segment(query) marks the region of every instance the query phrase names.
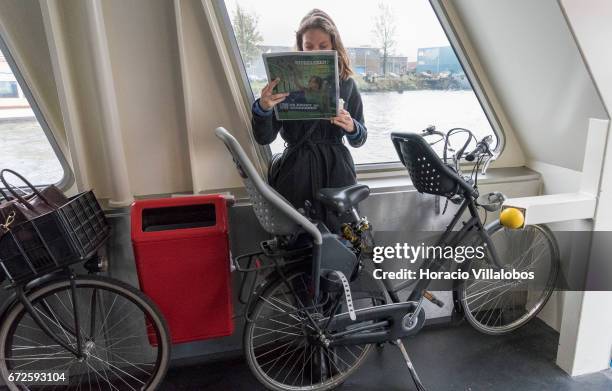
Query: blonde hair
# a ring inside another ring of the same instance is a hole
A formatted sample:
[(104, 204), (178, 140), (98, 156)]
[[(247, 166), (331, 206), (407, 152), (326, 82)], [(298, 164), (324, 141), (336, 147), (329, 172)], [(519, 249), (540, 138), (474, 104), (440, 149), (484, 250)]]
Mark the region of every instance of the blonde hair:
[(296, 49), (303, 52), (303, 36), (308, 30), (319, 29), (328, 34), (330, 37), (332, 45), (332, 49), (336, 50), (338, 54), (338, 59), (339, 75), (340, 79), (345, 80), (349, 78), (353, 73), (351, 68), (348, 54), (343, 44), (339, 33), (335, 24), (329, 15), (320, 9), (313, 9), (301, 20), (300, 25), (296, 33)]

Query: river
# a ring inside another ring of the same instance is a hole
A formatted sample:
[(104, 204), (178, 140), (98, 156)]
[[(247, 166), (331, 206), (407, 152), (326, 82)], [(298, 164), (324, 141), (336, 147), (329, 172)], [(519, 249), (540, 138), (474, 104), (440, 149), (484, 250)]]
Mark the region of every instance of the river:
[[(350, 148), (356, 164), (388, 162), (399, 161), (390, 139), (390, 133), (395, 131), (408, 132), (418, 132), (430, 125), (435, 125), (438, 130), (446, 130), (456, 127), (463, 127), (472, 130), (479, 139), (488, 134), (493, 133), (491, 127), (474, 93), (468, 90), (453, 91), (421, 90), (417, 91), (370, 93), (362, 93), (365, 122), (368, 129), (368, 138), (366, 144), (359, 148)], [(272, 145), (273, 152), (280, 152), (283, 148), (283, 142), (278, 138)]]
[[(55, 183), (61, 180), (63, 175), (63, 170), (46, 136), (35, 118), (29, 118), (9, 119), (7, 118), (0, 120), (0, 169), (9, 168), (16, 170), (26, 177), (34, 184), (42, 184)], [(22, 185), (19, 181), (12, 177), (6, 177), (16, 185)]]
[[(365, 120), (368, 131), (368, 138), (366, 144), (359, 148), (350, 148), (356, 164), (398, 161), (397, 156), (390, 139), (390, 133), (394, 131), (417, 132), (432, 124), (436, 125), (438, 129), (447, 130), (453, 127), (465, 127), (472, 130), (480, 138), (493, 132), (473, 92), (469, 91), (407, 91), (403, 93), (391, 92), (362, 94)], [(0, 168), (14, 168), (21, 172), (37, 184), (55, 182), (61, 179), (63, 171), (50, 145), (36, 120), (32, 118), (18, 121), (0, 121)], [(284, 148), (280, 136), (272, 145), (273, 152), (280, 152)]]

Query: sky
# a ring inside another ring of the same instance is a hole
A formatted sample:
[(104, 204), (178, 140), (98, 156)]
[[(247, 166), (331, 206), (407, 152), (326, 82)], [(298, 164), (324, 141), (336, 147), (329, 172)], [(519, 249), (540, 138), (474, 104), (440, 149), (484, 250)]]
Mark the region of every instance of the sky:
[(320, 8), (329, 14), (337, 25), (345, 46), (376, 46), (373, 32), (374, 22), (374, 17), (378, 12), (378, 4), (382, 2), (389, 5), (393, 13), (396, 29), (396, 42), (394, 54), (408, 56), (410, 61), (416, 60), (417, 49), (421, 47), (448, 46), (448, 41), (430, 5), (428, 0), (384, 0), (380, 1), (372, 0), (304, 0), (298, 1), (284, 0), (224, 0), (231, 18), (238, 2), (245, 9), (258, 15), (259, 21), (259, 30), (263, 37), (265, 45), (274, 45), (293, 46), (295, 34), (301, 19), (307, 12), (314, 8)]

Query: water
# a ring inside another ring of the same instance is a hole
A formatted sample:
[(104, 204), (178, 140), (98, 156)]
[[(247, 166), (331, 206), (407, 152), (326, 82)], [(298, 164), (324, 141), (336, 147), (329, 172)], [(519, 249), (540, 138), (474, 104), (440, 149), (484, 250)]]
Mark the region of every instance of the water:
[[(45, 134), (35, 118), (28, 119), (7, 119), (0, 121), (0, 169), (10, 168), (22, 174), (35, 185), (47, 184), (59, 182), (63, 176), (63, 169)], [(7, 179), (18, 186), (23, 185), (11, 175), (7, 175)]]
[[(453, 127), (465, 127), (471, 130), (480, 138), (488, 134), (492, 134), (492, 130), (481, 108), (477, 99), (472, 91), (407, 91), (401, 94), (396, 92), (372, 93), (362, 93), (365, 120), (368, 131), (368, 139), (365, 145), (359, 148), (349, 148), (354, 158), (356, 164), (388, 162), (398, 161), (397, 156), (390, 139), (390, 133), (394, 131), (417, 132), (434, 123), (439, 130), (447, 130)], [(12, 168), (22, 173), (35, 184), (55, 183), (63, 177), (63, 170), (43, 131), (35, 118), (14, 120), (6, 119), (0, 121), (0, 168)], [(284, 148), (282, 140), (279, 136), (271, 146), (273, 152), (281, 152)]]
[[(418, 132), (433, 124), (439, 130), (446, 130), (456, 127), (463, 127), (472, 130), (478, 139), (493, 133), (492, 129), (475, 95), (472, 90), (450, 91), (441, 91), (420, 90), (416, 91), (372, 93), (362, 93), (365, 122), (368, 129), (368, 138), (366, 144), (359, 148), (349, 148), (352, 154), (356, 164), (390, 162), (399, 161), (390, 138), (390, 133), (395, 131), (408, 132)], [(280, 152), (284, 149), (280, 136), (271, 146), (273, 153)]]

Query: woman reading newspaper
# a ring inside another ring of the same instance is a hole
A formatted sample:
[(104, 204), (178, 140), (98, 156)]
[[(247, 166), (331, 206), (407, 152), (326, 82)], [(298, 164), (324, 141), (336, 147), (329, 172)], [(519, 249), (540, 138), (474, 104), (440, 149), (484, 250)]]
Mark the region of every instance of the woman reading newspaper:
[(325, 12), (316, 9), (309, 12), (302, 20), (296, 35), (296, 46), (299, 51), (326, 50), (336, 50), (338, 55), (338, 67), (340, 82), (340, 98), (345, 102), (345, 108), (339, 109), (339, 115), (330, 119), (314, 120), (278, 121), (273, 114), (273, 108), (289, 95), (284, 93), (274, 94), (273, 90), (280, 80), (273, 80), (264, 87), (258, 100), (254, 102), (252, 122), (255, 139), (259, 144), (266, 145), (274, 141), (279, 133), (286, 143), (286, 148), (283, 153), (273, 158), (269, 173), (269, 183), (297, 208), (302, 208), (307, 200), (312, 203), (315, 216), (326, 221), (332, 229), (336, 229), (338, 222), (317, 202), (315, 196), (320, 188), (345, 186), (357, 183), (354, 162), (348, 149), (343, 142), (344, 136), (352, 147), (359, 147), (365, 143), (367, 136), (367, 130), (364, 124), (362, 100), (351, 74), (348, 55), (343, 45), (338, 31), (333, 21)]

